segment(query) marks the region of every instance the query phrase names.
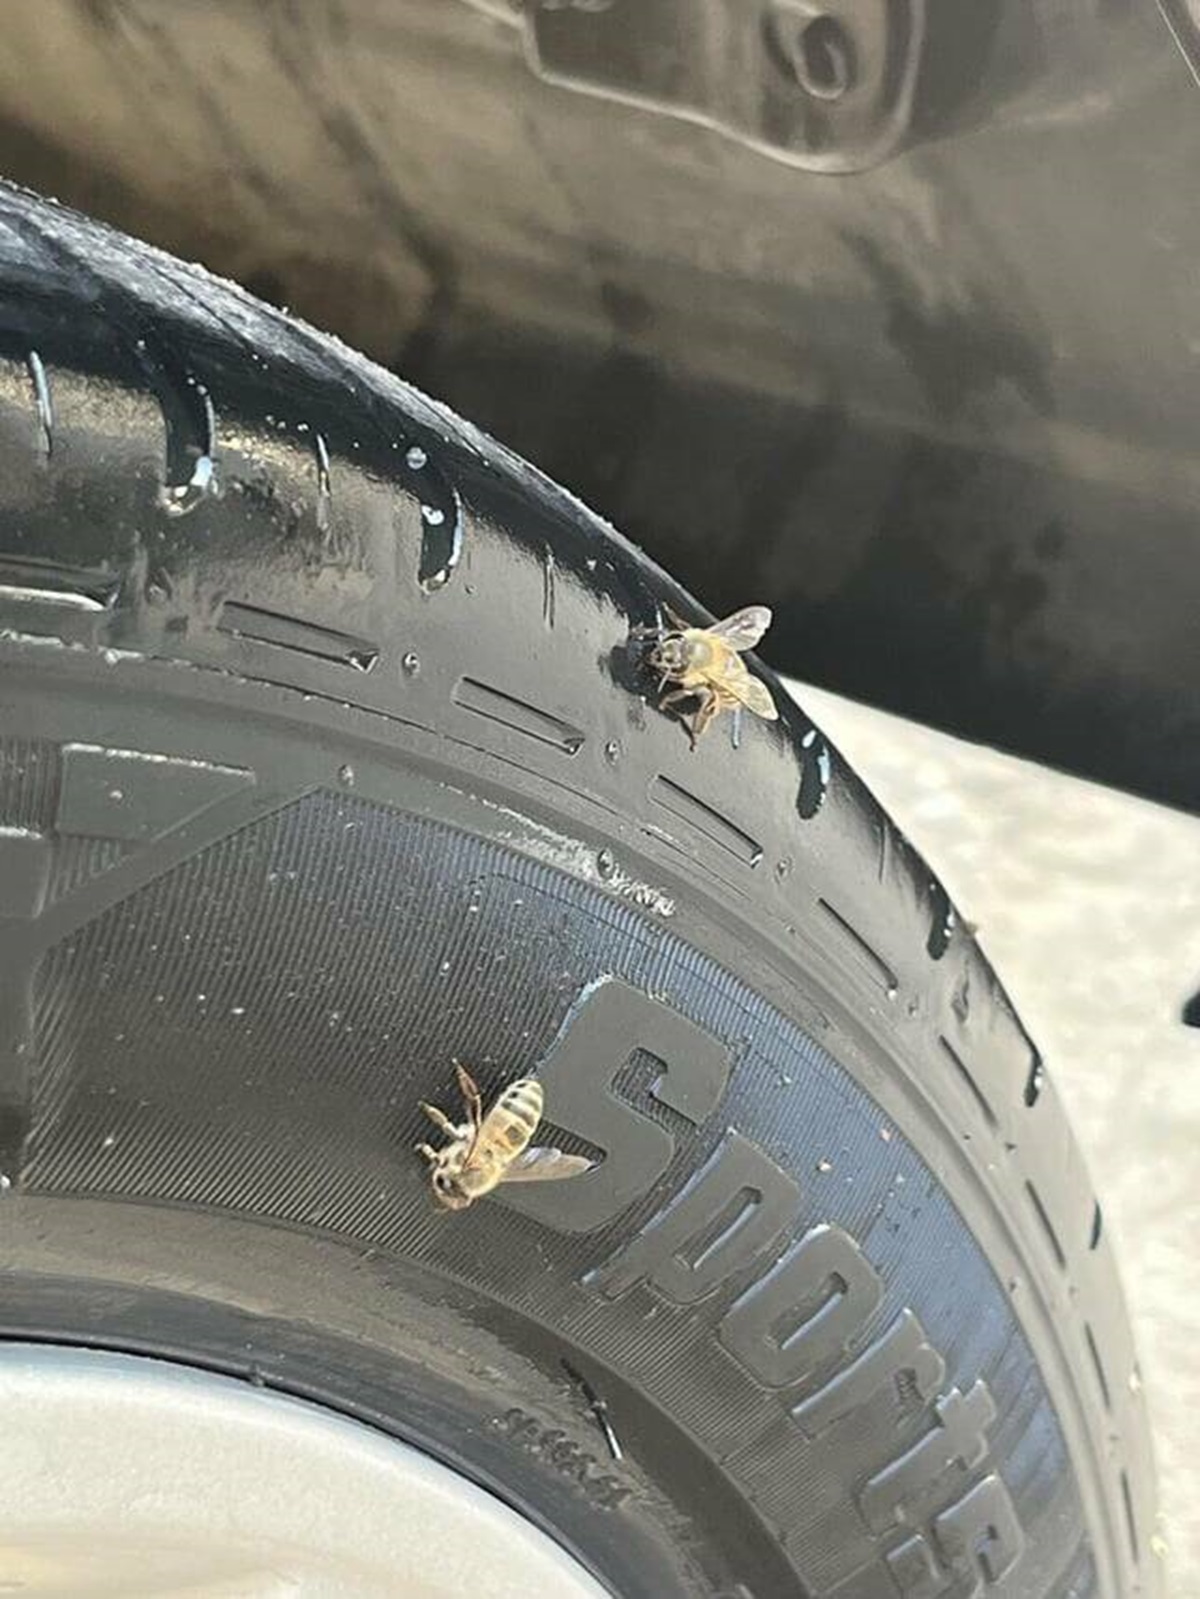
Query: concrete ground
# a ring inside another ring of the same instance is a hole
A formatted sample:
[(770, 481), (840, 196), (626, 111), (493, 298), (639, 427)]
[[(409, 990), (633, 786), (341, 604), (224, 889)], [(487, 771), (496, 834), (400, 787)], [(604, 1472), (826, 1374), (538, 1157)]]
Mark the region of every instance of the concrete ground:
[(1200, 987), (1200, 821), (924, 728), (797, 684), (795, 694), (938, 872), (963, 916), (977, 924), (981, 941), (1047, 1060), (1073, 1118), (1121, 1261), (1155, 1430), (1164, 1542), (1173, 1599), (1200, 1597), (1200, 1454), (1195, 1441), (1200, 1394), (1200, 1030), (1181, 1025), (1181, 1007)]

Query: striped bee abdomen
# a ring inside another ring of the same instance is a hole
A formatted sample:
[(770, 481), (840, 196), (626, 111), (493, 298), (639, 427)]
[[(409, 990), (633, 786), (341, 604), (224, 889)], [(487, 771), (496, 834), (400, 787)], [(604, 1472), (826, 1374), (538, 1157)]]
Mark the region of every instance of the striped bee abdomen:
[(521, 1079), (508, 1086), (501, 1095), (491, 1114), (504, 1123), (503, 1136), (514, 1150), (524, 1147), (529, 1142), (542, 1116), (544, 1097), (540, 1083), (533, 1079)]

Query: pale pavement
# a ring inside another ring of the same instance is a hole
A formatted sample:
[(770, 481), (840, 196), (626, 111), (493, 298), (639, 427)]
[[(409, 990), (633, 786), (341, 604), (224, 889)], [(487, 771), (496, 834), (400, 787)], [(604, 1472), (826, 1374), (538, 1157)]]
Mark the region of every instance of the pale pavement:
[(1200, 988), (1200, 820), (976, 746), (816, 690), (793, 685), (797, 698), (940, 874), (961, 914), (978, 926), (981, 941), (1046, 1058), (1080, 1137), (1122, 1268), (1155, 1430), (1164, 1541), (1173, 1599), (1200, 1597), (1200, 1451), (1195, 1444), (1200, 1393), (1200, 1031), (1181, 1025), (1181, 1005)]

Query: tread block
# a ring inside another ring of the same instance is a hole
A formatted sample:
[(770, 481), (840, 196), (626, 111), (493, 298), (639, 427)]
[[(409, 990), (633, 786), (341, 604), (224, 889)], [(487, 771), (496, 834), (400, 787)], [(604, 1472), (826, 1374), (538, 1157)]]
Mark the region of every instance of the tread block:
[(62, 747), (61, 782), (56, 827), (63, 834), (136, 842), (157, 838), (255, 782), (252, 771), (148, 752), (112, 749), (72, 742)]
[(0, 553), (0, 600), (34, 601), (97, 613), (111, 611), (119, 597), (122, 581), (118, 573), (67, 566), (58, 562)]
[(0, 917), (32, 919), (39, 915), (44, 904), (52, 861), (52, 841), (43, 834), (30, 830), (0, 826)]

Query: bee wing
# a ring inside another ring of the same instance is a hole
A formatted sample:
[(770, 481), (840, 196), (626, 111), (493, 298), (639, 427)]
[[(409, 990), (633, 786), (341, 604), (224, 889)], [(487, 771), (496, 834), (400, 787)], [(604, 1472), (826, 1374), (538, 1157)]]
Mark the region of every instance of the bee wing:
[(763, 682), (752, 676), (741, 660), (735, 657), (729, 660), (720, 680), (720, 685), (736, 700), (761, 718), (768, 720), (778, 720), (779, 713), (771, 694)]
[(538, 1146), (528, 1149), (507, 1167), (501, 1179), (502, 1183), (520, 1183), (561, 1180), (579, 1175), (595, 1167), (597, 1163), (583, 1156), (567, 1154), (554, 1147)]
[(733, 649), (740, 652), (754, 648), (771, 624), (772, 612), (767, 606), (755, 605), (742, 609), (714, 625), (709, 631), (720, 638)]

